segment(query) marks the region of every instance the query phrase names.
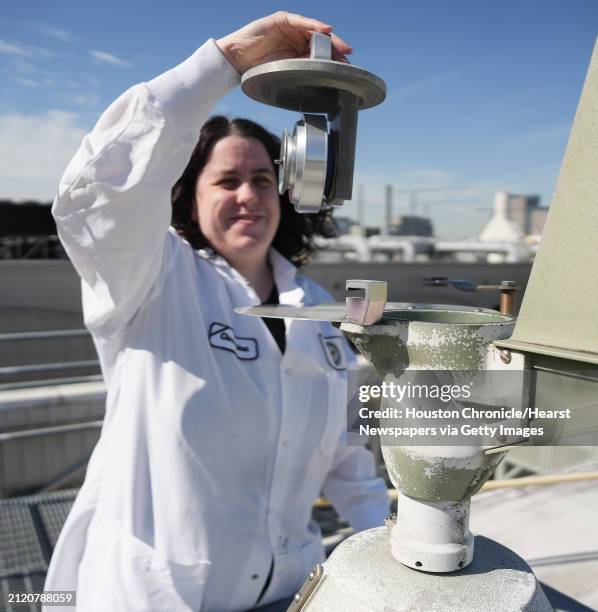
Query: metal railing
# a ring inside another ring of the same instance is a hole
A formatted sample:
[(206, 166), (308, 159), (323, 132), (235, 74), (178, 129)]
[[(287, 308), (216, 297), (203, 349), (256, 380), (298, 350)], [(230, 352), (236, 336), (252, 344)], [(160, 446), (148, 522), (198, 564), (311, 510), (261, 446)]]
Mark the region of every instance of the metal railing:
[[(79, 360), (0, 366), (0, 391), (18, 388), (40, 386), (45, 383), (50, 384), (60, 384), (76, 382), (82, 382), (88, 380), (88, 376), (75, 377), (71, 375), (66, 377), (53, 377), (49, 379), (17, 380), (9, 381), (10, 376), (18, 378), (22, 375), (38, 374), (93, 368), (99, 368), (100, 364), (98, 358)], [(62, 329), (60, 330), (52, 330), (0, 333), (0, 344), (10, 342), (23, 342), (84, 337), (91, 337), (87, 329)]]
[(103, 420), (95, 420), (93, 421), (87, 421), (76, 423), (71, 423), (53, 426), (42, 427), (38, 428), (5, 432), (0, 434), (0, 443), (20, 439), (49, 436), (50, 435), (66, 433), (91, 429), (101, 429)]
[(103, 378), (101, 374), (96, 375), (88, 375), (68, 377), (38, 379), (34, 380), (28, 380), (17, 382), (13, 382), (0, 384), (0, 391), (36, 388), (57, 385), (80, 383), (102, 382)]
[(51, 330), (26, 332), (4, 333), (0, 333), (0, 342), (8, 341), (31, 340), (36, 340), (52, 338), (62, 338), (78, 336), (90, 336), (88, 329), (64, 329), (62, 330)]

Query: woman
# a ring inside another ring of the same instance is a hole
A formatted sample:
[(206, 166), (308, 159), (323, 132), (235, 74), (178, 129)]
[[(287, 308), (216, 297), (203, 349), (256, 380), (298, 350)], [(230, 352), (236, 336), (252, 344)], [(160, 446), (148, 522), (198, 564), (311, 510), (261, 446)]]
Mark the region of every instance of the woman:
[[(381, 524), (388, 505), (384, 484), (376, 477), (372, 457), (364, 448), (345, 445), (345, 373), (347, 357), (342, 337), (328, 324), (294, 321), (269, 331), (261, 319), (236, 314), (233, 309), (277, 297), (281, 303), (320, 302), (330, 298), (318, 285), (298, 275), (289, 258), (299, 262), (305, 254), (311, 229), (277, 197), (273, 138), (253, 123), (216, 118), (207, 124), (170, 201), (171, 187), (188, 161), (200, 127), (216, 101), (239, 82), (239, 74), (262, 61), (306, 55), (310, 31), (331, 32), (326, 24), (296, 15), (276, 13), (217, 41), (209, 40), (188, 60), (152, 81), (132, 88), (111, 105), (85, 140), (64, 174), (53, 210), (63, 242), (82, 279), (85, 321), (94, 338), (108, 390), (105, 422), (82, 487), (55, 548), (45, 588), (76, 590), (79, 610), (243, 610), (291, 596), (312, 566), (323, 559), (319, 530), (311, 518), (311, 505), (322, 489), (357, 530)], [(342, 61), (351, 48), (333, 36), (334, 57)]]

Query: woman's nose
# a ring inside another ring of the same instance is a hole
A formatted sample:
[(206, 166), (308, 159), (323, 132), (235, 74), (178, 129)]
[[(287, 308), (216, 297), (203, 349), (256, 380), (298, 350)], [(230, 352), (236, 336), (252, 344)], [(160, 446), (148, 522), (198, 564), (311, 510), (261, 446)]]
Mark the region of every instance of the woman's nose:
[(258, 203), (259, 199), (256, 187), (252, 184), (248, 182), (245, 182), (240, 184), (237, 190), (237, 199), (238, 203), (243, 204), (254, 204)]

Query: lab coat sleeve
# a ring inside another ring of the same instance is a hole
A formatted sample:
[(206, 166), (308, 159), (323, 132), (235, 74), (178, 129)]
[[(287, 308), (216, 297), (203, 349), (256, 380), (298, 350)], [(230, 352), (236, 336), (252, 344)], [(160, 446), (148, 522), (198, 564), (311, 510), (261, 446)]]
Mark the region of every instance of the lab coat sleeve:
[[(351, 446), (348, 442), (348, 434), (346, 430), (341, 433), (333, 458), (331, 468), (323, 484), (323, 494), (331, 500), (336, 510), (357, 531), (381, 526), (390, 511), (390, 503), (386, 485), (383, 479), (378, 477), (374, 456), (371, 451), (362, 445), (367, 441), (361, 436), (353, 436)], [(355, 357), (347, 345), (348, 361), (348, 398), (349, 402), (348, 418), (356, 417), (360, 406), (357, 391), (359, 377), (357, 371), (359, 366)]]
[(390, 504), (386, 486), (383, 479), (376, 476), (376, 468), (373, 455), (368, 449), (360, 446), (348, 446), (345, 439), (341, 439), (334, 458), (334, 466), (327, 476), (323, 486), (323, 493), (333, 504), (340, 516), (348, 521), (355, 531), (360, 531), (381, 526), (390, 511)]
[(110, 337), (127, 323), (143, 303), (159, 276), (162, 268), (171, 215), (170, 191), (187, 164), (201, 128), (215, 103), (238, 83), (240, 78), (211, 38), (184, 62), (147, 83), (138, 84), (120, 96), (102, 115), (93, 130), (84, 139), (61, 179), (53, 210), (60, 238), (82, 281), (85, 322), (96, 335)]

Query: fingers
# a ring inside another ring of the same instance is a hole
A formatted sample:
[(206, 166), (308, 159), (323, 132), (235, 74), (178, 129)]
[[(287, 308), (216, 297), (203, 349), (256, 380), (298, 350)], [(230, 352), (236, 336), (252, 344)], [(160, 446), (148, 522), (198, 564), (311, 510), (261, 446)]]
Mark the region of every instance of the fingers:
[(332, 32), (332, 26), (318, 20), (291, 13), (281, 12), (276, 15), (286, 26), (294, 29), (302, 34), (306, 40), (310, 39), (313, 31), (329, 34), (331, 38), (332, 52), (332, 58), (338, 61), (348, 61), (346, 55), (352, 53), (353, 49), (341, 38)]
[(335, 53), (333, 51), (332, 58), (334, 60), (340, 62), (349, 64), (351, 63), (347, 57), (343, 54)]
[(284, 12), (280, 12), (275, 15), (280, 20), (286, 22), (287, 25), (310, 35), (313, 31), (325, 33), (329, 34), (332, 30), (332, 26), (315, 19), (305, 17), (298, 14)]
[(353, 49), (342, 39), (337, 35), (331, 32), (331, 40), (333, 51), (335, 50), (341, 54), (347, 55), (352, 53)]

